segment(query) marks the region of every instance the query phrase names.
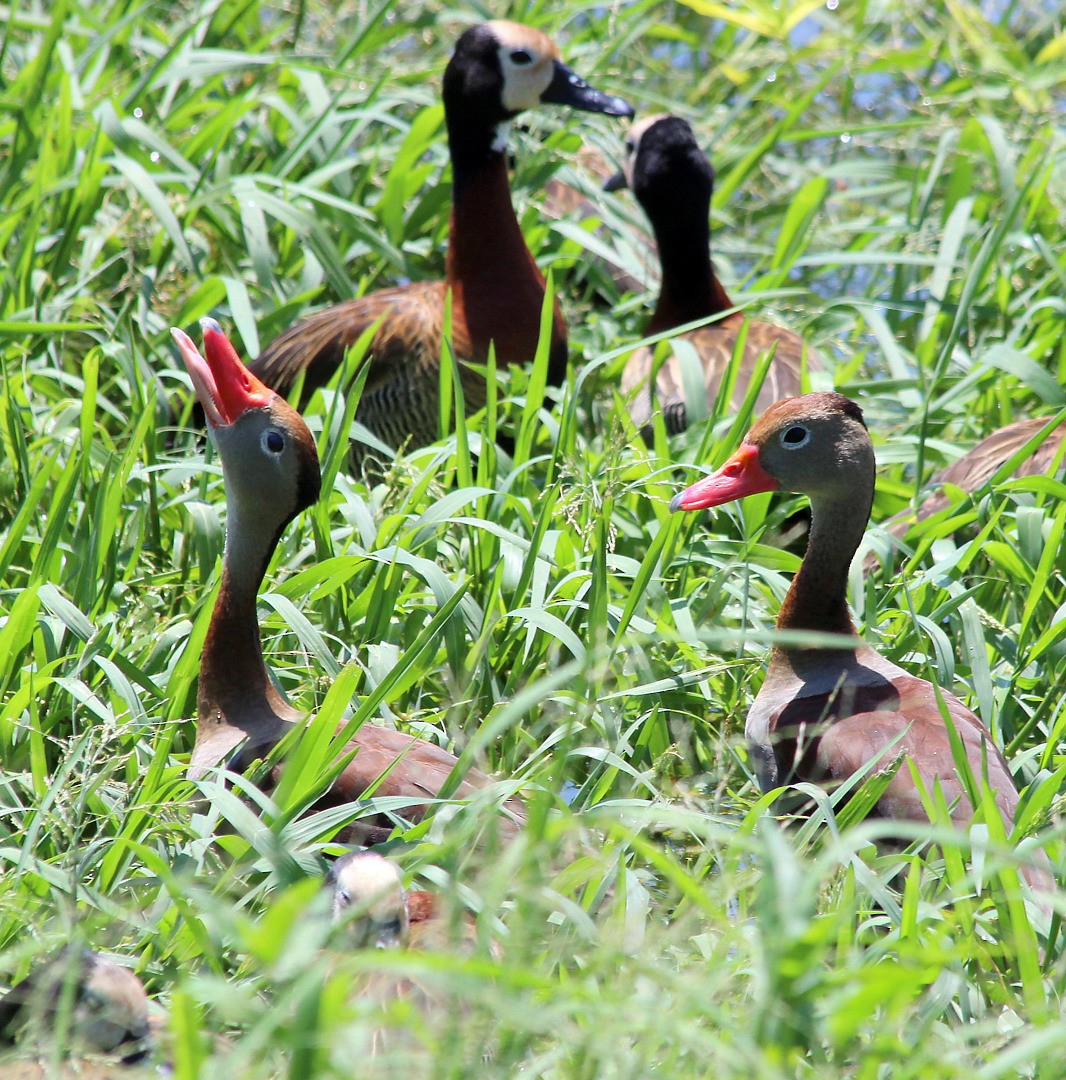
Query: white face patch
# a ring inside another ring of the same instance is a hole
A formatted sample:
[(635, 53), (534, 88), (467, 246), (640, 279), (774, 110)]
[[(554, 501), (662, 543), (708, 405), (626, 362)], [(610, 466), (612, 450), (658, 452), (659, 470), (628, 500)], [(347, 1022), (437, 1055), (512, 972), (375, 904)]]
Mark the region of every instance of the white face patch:
[(498, 153), (503, 153), (507, 148), (511, 126), (509, 122), (503, 122), (496, 126), (491, 146), (493, 150)]
[(551, 84), (554, 74), (554, 58), (537, 47), (535, 42), (527, 41), (518, 46), (502, 44), (498, 51), (500, 68), (503, 80), (501, 101), (507, 112), (516, 113), (536, 107), (541, 103), (541, 97)]
[(625, 177), (627, 186), (632, 190), (634, 183), (634, 170), (640, 151), (641, 139), (648, 129), (661, 120), (666, 119), (668, 114), (660, 113), (644, 118), (630, 126), (624, 141), (625, 158), (622, 167), (622, 172)]

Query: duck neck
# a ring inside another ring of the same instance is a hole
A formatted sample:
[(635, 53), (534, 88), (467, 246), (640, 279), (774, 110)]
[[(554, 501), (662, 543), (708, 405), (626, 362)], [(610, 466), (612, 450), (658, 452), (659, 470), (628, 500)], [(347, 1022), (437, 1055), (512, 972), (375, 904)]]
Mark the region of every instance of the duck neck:
[[(494, 138), (486, 135), (474, 142), (468, 132), (459, 137), (450, 131), (454, 181), (445, 285), (452, 290), (455, 309), (464, 319), (473, 350), (472, 359), (484, 360), (491, 342), (495, 344), (497, 362), (527, 364), (536, 356), (546, 282), (526, 244), (512, 205), (502, 126)], [(568, 358), (566, 325), (557, 301), (554, 303), (548, 366), (548, 382), (557, 386), (565, 382)]]
[(528, 279), (543, 287), (543, 278), (527, 247), (513, 208), (504, 148), (496, 148), (503, 139), (502, 129), (495, 143), (491, 134), (482, 132), (479, 139), (448, 133), (453, 165), (453, 197), (446, 271), (449, 283), (469, 284), (480, 279), (491, 281), (495, 287), (505, 280), (515, 289)]
[(198, 724), (197, 741), (224, 742), (225, 729), (235, 729), (231, 743), (246, 735), (253, 745), (276, 741), (296, 714), (283, 700), (271, 682), (263, 657), (257, 614), (257, 593), (283, 527), (272, 530), (259, 521), (245, 522), (238, 501), (228, 499), (226, 536), (221, 583), (203, 648), (198, 693)]
[[(872, 489), (864, 507), (846, 499), (811, 498), (812, 519), (808, 548), (800, 568), (793, 580), (776, 623), (778, 630), (802, 630), (856, 636), (856, 647), (859, 643), (847, 604), (847, 583), (850, 564), (862, 538), (872, 504)], [(791, 657), (811, 652), (803, 648), (775, 646), (775, 654)], [(818, 655), (824, 657), (827, 650), (816, 650)], [(855, 649), (841, 651), (851, 654)]]
[(662, 268), (661, 288), (655, 311), (646, 329), (648, 333), (658, 332), (724, 312), (734, 305), (715, 275), (710, 255), (710, 230), (708, 222), (708, 206), (699, 213), (687, 214), (664, 213), (656, 216), (653, 226)]

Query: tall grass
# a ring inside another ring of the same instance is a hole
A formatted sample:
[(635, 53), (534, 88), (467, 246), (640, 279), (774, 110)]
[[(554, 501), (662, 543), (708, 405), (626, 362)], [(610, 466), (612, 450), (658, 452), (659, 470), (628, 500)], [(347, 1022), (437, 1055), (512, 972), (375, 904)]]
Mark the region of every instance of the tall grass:
[[(502, 847), (490, 800), (441, 810), (392, 845), (407, 872), (476, 920), (477, 946), (438, 955), (349, 955), (330, 929), (316, 879), (341, 815), (299, 816), (322, 785), (323, 746), (302, 745), (288, 785), (268, 800), (240, 781), (187, 781), (195, 680), (222, 548), (222, 475), (193, 418), (166, 330), (215, 314), (250, 356), (309, 307), (442, 270), (449, 181), (438, 93), (441, 69), (457, 32), (482, 16), (508, 16), (546, 27), (579, 72), (648, 111), (670, 109), (692, 120), (716, 166), (715, 262), (740, 303), (799, 327), (835, 364), (828, 381), (861, 400), (879, 445), (876, 521), (907, 505), (928, 471), (1008, 420), (1062, 408), (1066, 381), (1062, 27), (1054, 10), (1010, 4), (992, 18), (976, 4), (637, 3), (604, 8), (534, 4), (163, 5), (71, 1), (6, 10), (2, 42), (0, 505), (0, 958), (11, 979), (56, 943), (77, 935), (129, 959), (165, 1011), (176, 1077), (445, 1076), (1059, 1076), (1065, 1067), (1059, 918), (1020, 906), (1016, 869), (1040, 847), (1061, 868), (1066, 605), (1061, 549), (1066, 489), (1051, 477), (1002, 482), (915, 540), (915, 555), (895, 577), (856, 577), (852, 596), (864, 631), (889, 657), (958, 691), (990, 727), (1027, 791), (1013, 844), (986, 827), (958, 837), (935, 806), (932, 823), (878, 847), (884, 829), (825, 799), (811, 822), (781, 829), (752, 781), (741, 732), (777, 606), (798, 560), (768, 542), (795, 504), (758, 497), (701, 522), (671, 518), (665, 505), (678, 483), (737, 444), (745, 420), (719, 416), (670, 444), (640, 445), (613, 385), (651, 296), (620, 296), (599, 256), (607, 254), (654, 290), (654, 261), (630, 197), (601, 195), (577, 154), (583, 142), (617, 161), (621, 134), (617, 121), (544, 109), (515, 130), (515, 199), (530, 246), (550, 275), (571, 323), (574, 374), (564, 390), (545, 389), (542, 370), (500, 372), (491, 408), (437, 445), (395, 458), (383, 483), (349, 473), (345, 450), (357, 392), (339, 382), (314, 397), (307, 412), (325, 464), (324, 498), (284, 534), (259, 606), (267, 655), (286, 694), (322, 719), (387, 723), (442, 743), (529, 796), (530, 827)], [(416, 977), (432, 1004), (386, 1006), (355, 994), (371, 970)], [(553, 221), (541, 214), (541, 189), (556, 174), (594, 199), (593, 217)], [(506, 424), (517, 434), (514, 458), (496, 453), (483, 434)], [(372, 796), (351, 814), (404, 810)]]

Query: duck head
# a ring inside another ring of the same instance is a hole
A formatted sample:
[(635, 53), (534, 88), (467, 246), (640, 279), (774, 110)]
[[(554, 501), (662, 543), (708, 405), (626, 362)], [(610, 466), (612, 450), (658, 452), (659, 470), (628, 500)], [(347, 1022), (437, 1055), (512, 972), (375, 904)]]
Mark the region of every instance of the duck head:
[(178, 328), (171, 331), (191, 380), (221, 459), (230, 514), (227, 531), (260, 530), (272, 540), (302, 510), (317, 501), (322, 483), (315, 441), (299, 414), (273, 391), (266, 387), (244, 365), (215, 319), (201, 319), (205, 356), (201, 355), (190, 338)]
[(450, 135), (455, 143), (462, 129), (493, 131), (492, 149), (503, 151), (508, 122), (523, 111), (544, 104), (559, 104), (580, 110), (628, 117), (633, 115), (633, 108), (622, 99), (595, 89), (561, 61), (557, 46), (547, 35), (531, 27), (509, 21), (497, 20), (478, 24), (465, 31), (458, 39), (454, 53), (445, 70), (443, 94)]
[(867, 491), (872, 501), (875, 461), (873, 448), (860, 407), (842, 394), (812, 393), (780, 401), (769, 408), (749, 431), (740, 447), (720, 469), (677, 494), (669, 504), (672, 511), (701, 509), (721, 505), (751, 494), (779, 490), (808, 495), (813, 502), (861, 501)]
[(332, 916), (335, 923), (350, 918), (350, 927), (356, 947), (391, 948), (403, 947), (407, 944), (409, 928), (407, 897), (398, 866), (371, 850), (351, 852), (332, 864), (326, 883), (332, 892)]
[(664, 214), (676, 213), (679, 198), (703, 207), (702, 214), (706, 218), (713, 193), (715, 176), (713, 167), (701, 148), (690, 125), (678, 116), (660, 114), (641, 119), (630, 127), (624, 142), (625, 156), (621, 170), (604, 182), (604, 191), (613, 191), (629, 188), (653, 222)]

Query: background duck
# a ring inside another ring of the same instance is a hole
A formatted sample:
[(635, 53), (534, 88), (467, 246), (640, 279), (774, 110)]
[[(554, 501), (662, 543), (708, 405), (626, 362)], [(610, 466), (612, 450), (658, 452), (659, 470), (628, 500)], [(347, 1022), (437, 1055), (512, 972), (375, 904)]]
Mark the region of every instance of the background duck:
[[(646, 336), (721, 314), (723, 318), (682, 336), (695, 348), (702, 368), (703, 386), (708, 408), (712, 407), (734, 356), (742, 328), (746, 327), (744, 344), (729, 406), (735, 410), (741, 404), (760, 356), (773, 346), (775, 354), (755, 404), (759, 412), (780, 398), (801, 392), (803, 372), (823, 369), (818, 355), (796, 333), (772, 323), (751, 319), (741, 312), (728, 313), (735, 306), (717, 277), (710, 256), (710, 207), (714, 186), (714, 169), (698, 144), (689, 123), (677, 116), (663, 115), (644, 118), (632, 126), (625, 141), (626, 159), (622, 170), (605, 183), (606, 191), (630, 187), (653, 227), (662, 269), (661, 287), (654, 311), (644, 327)], [(651, 383), (656, 349), (644, 346), (634, 351), (623, 371), (621, 386), (635, 423), (647, 435), (655, 410), (662, 412), (668, 433), (674, 434), (688, 427), (689, 416), (681, 367), (675, 354), (666, 358)]]
[[(285, 394), (302, 372), (305, 395), (328, 380), (359, 335), (381, 320), (368, 352), (369, 373), (356, 418), (389, 447), (425, 445), (437, 438), (439, 371), (444, 316), (449, 291), (452, 299), (452, 339), (468, 414), (484, 406), (486, 398), (484, 377), (461, 361), (485, 362), (492, 344), (499, 365), (530, 363), (538, 345), (545, 282), (523, 238), (511, 201), (506, 158), (508, 123), (523, 111), (548, 102), (616, 116), (632, 116), (634, 110), (622, 99), (594, 90), (561, 61), (554, 42), (538, 30), (512, 22), (492, 20), (463, 32), (444, 73), (443, 100), (453, 175), (453, 198), (445, 279), (390, 288), (331, 307), (293, 326), (266, 348), (250, 370), (266, 384)], [(567, 332), (561, 310), (554, 304), (548, 377), (555, 386), (566, 380)]]
[[(958, 698), (890, 662), (858, 638), (846, 604), (848, 570), (868, 523), (874, 492), (875, 461), (873, 447), (859, 406), (836, 393), (814, 393), (776, 403), (753, 426), (739, 449), (719, 470), (682, 491), (671, 502), (671, 510), (694, 510), (721, 505), (750, 494), (779, 490), (804, 494), (810, 498), (812, 519), (808, 550), (786, 596), (777, 621), (777, 630), (835, 634), (852, 639), (852, 644), (829, 649), (777, 644), (772, 650), (766, 678), (749, 711), (745, 731), (759, 782), (764, 792), (801, 779), (836, 787), (880, 757), (875, 770), (882, 773), (906, 757), (929, 793), (939, 784), (955, 822), (965, 826), (975, 814), (968, 787), (957, 771), (942, 709), (950, 716), (978, 784), (985, 778), (1009, 833), (1019, 799), (1010, 768), (985, 726)], [(929, 820), (919, 786), (905, 760), (896, 770), (875, 807), (881, 817), (922, 822)], [(1030, 868), (1030, 882), (1046, 888), (1052, 884), (1044, 872)]]
[[(203, 649), (198, 690), (198, 723), (190, 774), (194, 780), (220, 764), (239, 770), (268, 753), (303, 715), (284, 700), (271, 681), (263, 658), (256, 608), (257, 592), (284, 526), (319, 497), (321, 478), (315, 442), (299, 414), (247, 370), (215, 320), (203, 319), (206, 360), (181, 330), (172, 331), (204, 412), (222, 463), (227, 506), (227, 519), (222, 579)], [(436, 745), (390, 729), (365, 724), (348, 744), (359, 752), (314, 808), (321, 809), (357, 800), (381, 776), (375, 794), (434, 800), (456, 765), (456, 758)], [(454, 790), (461, 799), (492, 783), (488, 776), (472, 768)], [(515, 821), (522, 819), (522, 805), (514, 797), (506, 804)], [(365, 823), (354, 824), (345, 836), (366, 836)], [(426, 808), (417, 804), (405, 812), (418, 819)], [(392, 827), (382, 822), (386, 835)]]
[[(883, 524), (882, 529), (901, 541), (916, 522), (924, 521), (952, 505), (953, 501), (945, 489), (948, 485), (972, 494), (988, 484), (999, 470), (1049, 423), (1049, 417), (1035, 417), (1016, 422), (994, 431), (965, 454), (932, 476), (928, 484), (929, 492), (914, 509), (909, 508), (895, 515)], [(1018, 466), (1011, 475), (1015, 478), (1046, 474), (1057, 459), (1061, 471), (1063, 458), (1061, 448), (1066, 436), (1066, 422), (1050, 432)], [(878, 558), (872, 553), (863, 564), (869, 570), (877, 566)]]

